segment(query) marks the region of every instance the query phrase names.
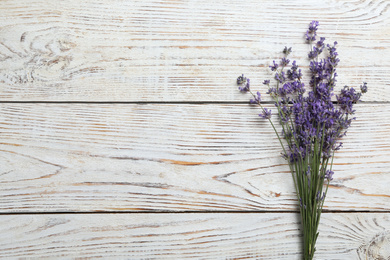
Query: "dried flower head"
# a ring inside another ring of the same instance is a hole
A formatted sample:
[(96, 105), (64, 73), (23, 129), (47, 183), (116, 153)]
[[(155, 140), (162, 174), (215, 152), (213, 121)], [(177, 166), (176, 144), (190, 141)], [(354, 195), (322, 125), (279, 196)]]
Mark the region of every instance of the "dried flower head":
[(292, 48), (291, 47), (287, 48), (289, 47), (285, 47), (283, 51), (283, 53), (287, 56), (292, 52)]
[(250, 79), (245, 77), (243, 73), (242, 75), (237, 78), (237, 83), (239, 86), (239, 90), (243, 92), (246, 92), (250, 91)]

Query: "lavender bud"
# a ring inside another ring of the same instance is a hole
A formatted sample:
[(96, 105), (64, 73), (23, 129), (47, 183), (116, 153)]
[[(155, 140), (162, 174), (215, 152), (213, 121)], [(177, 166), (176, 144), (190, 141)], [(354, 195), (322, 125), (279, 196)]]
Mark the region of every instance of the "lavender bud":
[(237, 84), (240, 85), (244, 83), (245, 81), (246, 83), (246, 76), (245, 78), (243, 73), (242, 75), (237, 78)]
[(274, 60), (273, 62), (273, 66), (268, 66), (270, 67), (272, 71), (276, 71), (279, 66)]
[(290, 46), (289, 48), (285, 47), (283, 51), (283, 53), (287, 56), (292, 52), (292, 48)]
[(265, 107), (263, 111), (261, 115), (260, 113), (259, 116), (265, 119), (270, 119), (271, 117), (271, 110), (270, 110), (266, 108)]
[(366, 93), (367, 91), (367, 83), (365, 82), (362, 83), (364, 84), (360, 86), (361, 91), (362, 93)]
[(265, 85), (269, 85), (270, 84), (270, 80), (264, 80), (263, 84)]

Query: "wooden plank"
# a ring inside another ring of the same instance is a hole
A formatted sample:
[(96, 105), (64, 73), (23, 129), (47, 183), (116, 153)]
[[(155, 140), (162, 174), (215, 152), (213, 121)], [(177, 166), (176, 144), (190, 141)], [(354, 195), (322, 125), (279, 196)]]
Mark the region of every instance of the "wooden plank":
[(238, 75), (245, 73), (252, 78), (252, 82), (264, 92), (261, 82), (270, 77), (267, 68), (273, 59), (280, 57), (280, 52), (285, 45), (293, 45), (294, 52), (292, 57), (307, 70), (307, 52), (309, 47), (304, 43), (303, 34), (314, 15), (322, 24), (320, 32), (332, 42), (337, 40), (339, 45), (340, 62), (338, 83), (340, 87), (345, 85), (358, 86), (365, 80), (372, 87), (364, 99), (372, 101), (389, 101), (390, 69), (390, 8), (387, 0), (339, 1), (328, 0), (322, 1), (312, 0), (297, 4), (295, 0), (263, 1), (256, 0), (240, 1), (161, 1), (157, 0), (117, 1), (64, 1), (56, 0), (14, 1), (0, 1), (0, 100), (50, 101), (240, 101), (247, 100), (236, 91), (235, 80)]
[[(205, 104), (42, 104), (1, 104), (0, 123), (0, 212), (116, 211), (138, 211), (161, 210), (165, 211), (244, 210), (252, 211), (265, 210), (296, 210), (297, 202), (290, 174), (284, 160), (280, 156), (281, 149), (269, 123), (259, 118), (257, 108), (249, 105)], [(357, 119), (345, 140), (344, 148), (338, 153), (334, 163), (335, 178), (329, 191), (326, 208), (330, 210), (390, 210), (389, 175), (390, 163), (389, 138), (390, 124), (386, 119), (390, 114), (390, 105), (366, 104), (357, 106)]]
[[(2, 235), (0, 239), (0, 256), (8, 258), (101, 258), (156, 259), (301, 259), (301, 242), (298, 215), (293, 213), (229, 214), (119, 214), (33, 215), (0, 215), (0, 228)], [(316, 259), (342, 260), (347, 259), (387, 259), (390, 255), (390, 213), (357, 213), (339, 214), (329, 213), (322, 215), (319, 238), (317, 244)]]

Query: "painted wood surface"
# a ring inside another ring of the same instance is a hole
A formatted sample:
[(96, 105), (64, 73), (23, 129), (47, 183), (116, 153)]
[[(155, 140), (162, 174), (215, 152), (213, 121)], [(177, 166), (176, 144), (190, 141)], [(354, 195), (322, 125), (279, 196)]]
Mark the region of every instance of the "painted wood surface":
[[(9, 215), (0, 217), (0, 232), (9, 235), (0, 237), (0, 257), (9, 257), (14, 258), (26, 256), (37, 258), (76, 258), (145, 259), (283, 259), (301, 259), (299, 220), (295, 213), (268, 213), (236, 214), (197, 213), (195, 214), (125, 214), (29, 215)], [(338, 260), (343, 259), (388, 259), (390, 255), (390, 213), (323, 213), (317, 247), (316, 259)]]
[[(250, 105), (204, 104), (180, 105), (170, 104), (2, 104), (0, 119), (1, 134), (0, 158), (3, 169), (0, 176), (0, 182), (3, 187), (0, 191), (0, 207), (2, 212), (71, 211), (109, 211), (124, 210), (128, 211), (161, 210), (188, 211), (195, 210), (296, 210), (296, 197), (288, 167), (280, 154), (281, 148), (268, 122), (261, 119), (256, 114), (257, 108)], [(335, 178), (330, 188), (326, 208), (330, 210), (390, 210), (390, 191), (388, 187), (390, 177), (389, 146), (390, 124), (381, 118), (390, 116), (390, 105), (367, 104), (358, 106), (357, 113), (360, 119), (355, 121), (346, 138), (344, 148), (337, 154), (334, 163)], [(375, 113), (380, 108), (382, 113)]]
[(2, 0), (0, 4), (0, 81), (1, 85), (0, 100), (51, 101), (233, 101), (242, 100), (234, 85), (235, 78), (245, 72), (255, 85), (265, 92), (261, 82), (271, 76), (267, 69), (273, 59), (279, 58), (284, 45), (292, 45), (294, 52), (292, 56), (306, 70), (308, 63), (306, 58), (309, 47), (304, 42), (303, 35), (309, 22), (314, 19), (321, 21), (320, 33), (332, 43), (338, 41), (340, 58), (338, 86), (358, 86), (365, 80), (372, 87), (364, 99), (372, 101), (389, 101), (390, 69), (390, 9), (388, 0), (301, 1), (295, 0), (282, 1), (268, 0), (232, 1), (220, 0), (214, 1), (198, 0), (176, 1), (149, 0), (121, 1), (74, 1), (44, 0), (26, 1)]
[(330, 42), (339, 41), (338, 89), (345, 85), (358, 86), (364, 81), (368, 81), (369, 91), (357, 107), (357, 119), (344, 140), (344, 146), (335, 159), (335, 178), (330, 188), (321, 223), (316, 259), (390, 259), (390, 142), (388, 136), (390, 129), (390, 2), (386, 0), (246, 0), (189, 0), (179, 1), (157, 0), (109, 0), (87, 1), (1, 0), (0, 5), (0, 204), (0, 257), (8, 259), (108, 258), (121, 259), (300, 259), (300, 225), (296, 198), (288, 169), (280, 154), (281, 149), (268, 123), (259, 119), (257, 109), (247, 104), (248, 96), (238, 92), (235, 80), (242, 72), (251, 78), (252, 88), (265, 93), (262, 81), (272, 77), (267, 68), (286, 45), (294, 47), (292, 57), (306, 71), (309, 46), (304, 43), (303, 33), (312, 19), (320, 20), (320, 34)]

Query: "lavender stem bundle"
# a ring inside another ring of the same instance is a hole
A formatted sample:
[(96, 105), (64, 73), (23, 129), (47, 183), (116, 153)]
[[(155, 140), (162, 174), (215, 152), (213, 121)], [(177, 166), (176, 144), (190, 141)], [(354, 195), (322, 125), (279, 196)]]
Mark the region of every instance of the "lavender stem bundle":
[[(308, 57), (310, 61), (309, 67), (310, 73), (309, 92), (305, 94), (305, 85), (302, 81), (302, 73), (295, 61), (290, 64), (289, 55), (293, 49), (285, 47), (283, 51), (284, 57), (278, 62), (274, 61), (270, 68), (274, 75), (275, 84), (271, 86), (271, 80), (266, 80), (262, 83), (268, 87), (267, 94), (271, 96), (276, 107), (278, 117), (282, 130), (280, 136), (271, 119), (272, 112), (261, 104), (261, 94), (252, 92), (250, 86), (250, 79), (241, 74), (237, 79), (240, 91), (249, 92), (252, 96), (250, 103), (258, 105), (261, 110), (260, 117), (268, 119), (281, 145), (283, 152), (283, 156), (287, 161), (291, 172), (299, 203), (303, 235), (303, 256), (305, 260), (312, 259), (316, 250), (315, 245), (319, 234), (318, 229), (322, 210), (330, 182), (334, 173), (332, 169), (334, 154), (343, 145), (340, 141), (355, 118), (353, 107), (360, 99), (362, 94), (367, 92), (367, 84), (363, 83), (360, 87), (362, 92), (357, 92), (354, 88), (345, 86), (336, 97), (336, 102), (332, 101), (337, 74), (336, 70), (339, 60), (336, 48), (337, 42), (332, 45), (325, 45), (325, 38), (321, 37), (317, 40), (318, 21), (312, 21), (305, 35), (307, 41), (310, 46)], [(321, 54), (326, 54), (321, 58)]]

